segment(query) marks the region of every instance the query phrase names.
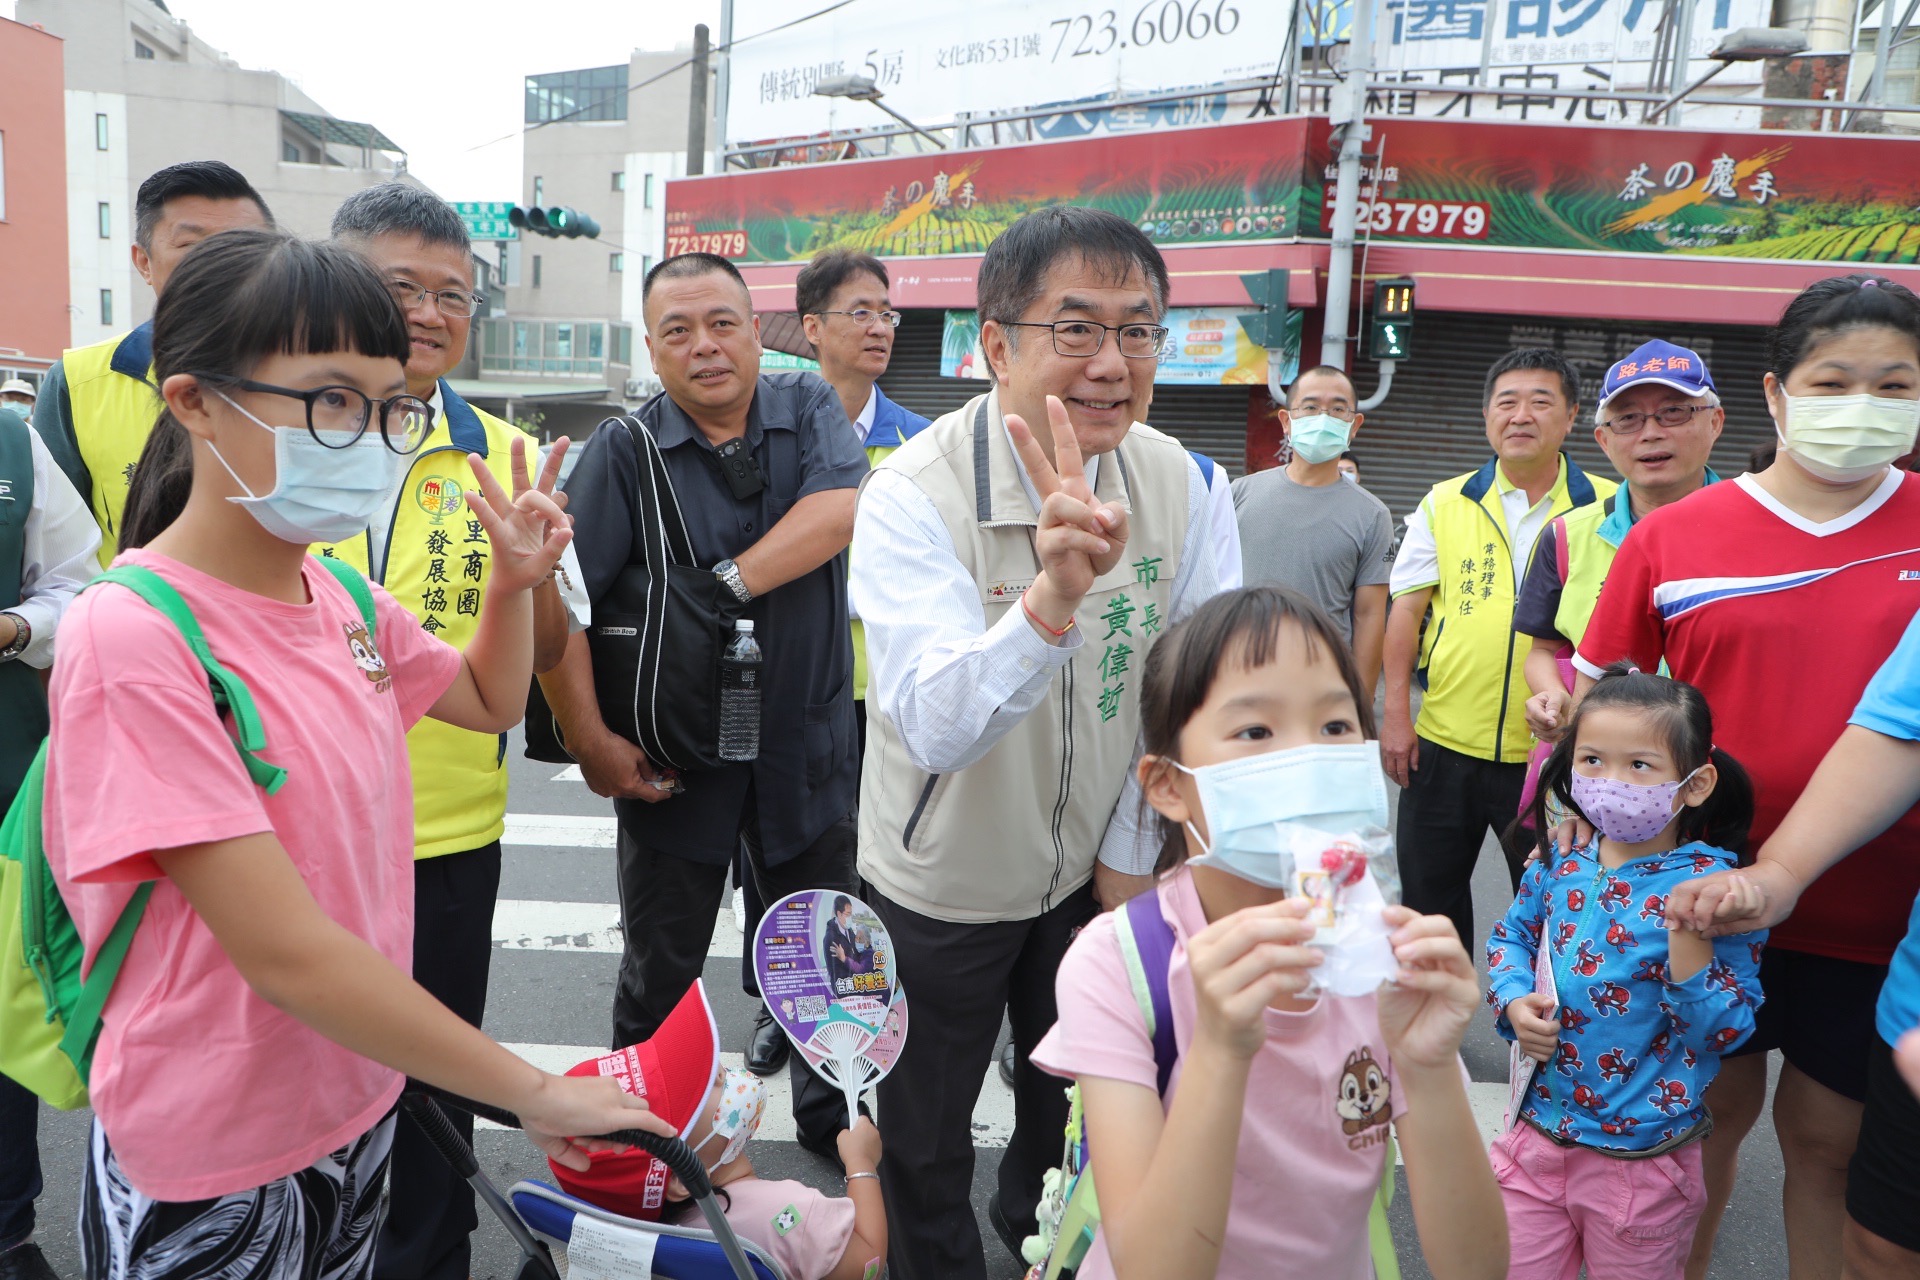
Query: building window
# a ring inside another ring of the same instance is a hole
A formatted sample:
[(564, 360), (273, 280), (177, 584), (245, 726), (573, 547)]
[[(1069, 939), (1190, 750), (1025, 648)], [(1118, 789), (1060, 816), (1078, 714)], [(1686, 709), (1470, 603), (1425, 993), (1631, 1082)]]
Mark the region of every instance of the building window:
[(649, 255), (643, 255), (642, 260), (642, 275), (650, 274), (654, 264), (653, 258)]
[(619, 65), (568, 71), (528, 77), (525, 82), (525, 124), (566, 122), (627, 120), (628, 65)]
[(542, 256), (536, 253), (532, 258), (532, 288), (541, 288), (542, 280)]
[(99, 291), (100, 321), (101, 325), (110, 325), (114, 324), (113, 301), (113, 293), (111, 289), (102, 289)]
[(619, 252), (609, 254), (609, 272), (620, 273), (624, 271), (624, 254)]
[(149, 46), (135, 38), (134, 43), (134, 55), (137, 60), (153, 60), (156, 56), (155, 51)]
[(643, 208), (651, 209), (653, 205), (653, 173), (648, 173), (643, 176)]
[(6, 217), (5, 152), (5, 131), (0, 129), (0, 221), (4, 221)]
[(283, 139), (282, 148), (282, 161), (289, 163), (300, 163), (302, 159), (302, 152), (296, 144), (289, 140)]
[(611, 175), (611, 189), (616, 192), (623, 192), (626, 188), (626, 175), (624, 170), (620, 171), (613, 171)]
[(544, 178), (536, 175), (533, 180), (532, 191), (532, 204), (537, 205), (544, 205)]
[(95, 113), (95, 131), (96, 149), (100, 151), (107, 151), (109, 147), (109, 116), (104, 113)]
[(111, 226), (111, 205), (107, 202), (98, 202), (97, 209), (98, 237), (102, 239), (110, 239), (112, 235)]

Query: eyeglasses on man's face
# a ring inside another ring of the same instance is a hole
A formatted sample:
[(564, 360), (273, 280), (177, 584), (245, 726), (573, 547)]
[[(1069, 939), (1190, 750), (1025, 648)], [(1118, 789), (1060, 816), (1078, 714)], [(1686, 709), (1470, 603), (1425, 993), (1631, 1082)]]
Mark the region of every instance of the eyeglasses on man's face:
[(327, 448), (344, 449), (357, 441), (375, 419), (376, 405), (380, 431), (389, 450), (405, 456), (418, 450), (433, 427), (432, 409), (424, 400), (408, 394), (377, 400), (350, 386), (332, 385), (304, 391), (251, 380), (231, 381), (214, 374), (196, 374), (214, 386), (224, 383), (249, 391), (286, 397), (305, 402), (307, 428), (316, 441)]
[(485, 303), (484, 296), (473, 292), (457, 289), (432, 290), (404, 278), (395, 278), (388, 281), (390, 290), (403, 311), (410, 311), (421, 306), (427, 297), (433, 297), (438, 310), (444, 315), (462, 318), (473, 316)]
[(1628, 437), (1642, 433), (1650, 422), (1657, 422), (1660, 426), (1673, 429), (1687, 425), (1700, 413), (1709, 411), (1718, 406), (1706, 405), (1682, 405), (1668, 404), (1652, 412), (1632, 412), (1621, 414), (1607, 420), (1603, 425), (1617, 437)]
[(1165, 326), (1142, 323), (1112, 326), (1081, 320), (1062, 320), (1053, 322), (1002, 322), (1009, 327), (1034, 327), (1051, 329), (1055, 354), (1077, 358), (1089, 358), (1101, 351), (1107, 332), (1118, 333), (1119, 349), (1124, 357), (1132, 359), (1157, 358), (1170, 330)]
[(853, 320), (856, 325), (862, 328), (870, 326), (877, 320), (883, 320), (889, 328), (897, 329), (902, 319), (901, 313), (894, 310), (877, 311), (866, 308), (859, 308), (851, 310), (823, 310), (812, 313), (821, 316), (836, 315), (845, 316)]

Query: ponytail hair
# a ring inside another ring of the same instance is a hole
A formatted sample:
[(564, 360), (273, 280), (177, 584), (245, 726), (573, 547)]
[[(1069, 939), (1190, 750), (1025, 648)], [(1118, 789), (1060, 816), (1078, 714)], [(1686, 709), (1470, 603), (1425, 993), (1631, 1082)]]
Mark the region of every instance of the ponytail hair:
[[(237, 386), (262, 361), (276, 354), (326, 354), (347, 351), (406, 363), (412, 353), (405, 318), (386, 283), (360, 253), (336, 243), (306, 241), (277, 230), (243, 229), (219, 233), (192, 247), (175, 270), (157, 304), (153, 322), (153, 378), (157, 386), (176, 374), (193, 374), (208, 391)], [(193, 452), (187, 431), (163, 404), (132, 477), (119, 542), (121, 550), (144, 545), (179, 517), (191, 489)]]
[(1577, 706), (1564, 735), (1542, 766), (1531, 807), (1508, 831), (1511, 841), (1529, 820), (1540, 851), (1546, 854), (1552, 832), (1547, 812), (1549, 794), (1567, 809), (1589, 819), (1572, 799), (1571, 784), (1576, 743), (1582, 718), (1592, 709), (1609, 707), (1638, 712), (1664, 732), (1667, 749), (1682, 778), (1711, 762), (1718, 776), (1712, 794), (1698, 806), (1682, 805), (1677, 817), (1681, 844), (1697, 841), (1733, 852), (1741, 866), (1753, 860), (1747, 845), (1754, 812), (1754, 789), (1749, 774), (1735, 758), (1715, 745), (1712, 712), (1697, 687), (1669, 677), (1645, 673), (1625, 660), (1609, 667)]

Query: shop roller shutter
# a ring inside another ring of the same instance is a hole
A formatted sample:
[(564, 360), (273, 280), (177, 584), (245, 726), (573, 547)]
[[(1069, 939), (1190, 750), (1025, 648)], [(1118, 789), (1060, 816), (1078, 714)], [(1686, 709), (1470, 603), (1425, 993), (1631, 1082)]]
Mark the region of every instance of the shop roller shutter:
[[(1483, 465), (1489, 455), (1481, 406), (1484, 371), (1506, 351), (1519, 346), (1548, 346), (1567, 356), (1582, 374), (1583, 415), (1569, 435), (1569, 451), (1583, 467), (1610, 478), (1619, 478), (1593, 441), (1592, 408), (1607, 367), (1650, 338), (1661, 338), (1698, 350), (1713, 372), (1728, 417), (1710, 462), (1724, 477), (1746, 471), (1749, 451), (1774, 439), (1762, 392), (1764, 329), (1756, 326), (1685, 325), (1470, 314), (1422, 313), (1415, 329), (1413, 358), (1400, 364), (1388, 399), (1366, 419), (1355, 448), (1365, 486), (1388, 505), (1398, 521), (1411, 511), (1434, 483)], [(1378, 366), (1363, 357), (1354, 372), (1361, 397), (1371, 394), (1378, 384)]]

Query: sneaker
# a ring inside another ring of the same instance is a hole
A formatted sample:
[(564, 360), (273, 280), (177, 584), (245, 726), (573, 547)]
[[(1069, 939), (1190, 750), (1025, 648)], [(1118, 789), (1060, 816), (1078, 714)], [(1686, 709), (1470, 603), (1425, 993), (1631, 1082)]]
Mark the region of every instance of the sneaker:
[(1000, 1077), (1009, 1089), (1014, 1088), (1017, 1053), (1015, 1044), (1010, 1040), (1003, 1048), (998, 1057), (998, 1069)]
[(746, 914), (743, 890), (737, 887), (732, 890), (731, 904), (734, 922), (736, 926), (736, 930), (744, 937), (746, 929)]

